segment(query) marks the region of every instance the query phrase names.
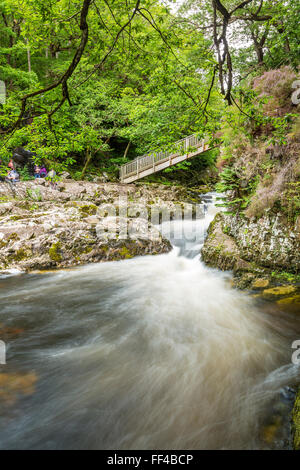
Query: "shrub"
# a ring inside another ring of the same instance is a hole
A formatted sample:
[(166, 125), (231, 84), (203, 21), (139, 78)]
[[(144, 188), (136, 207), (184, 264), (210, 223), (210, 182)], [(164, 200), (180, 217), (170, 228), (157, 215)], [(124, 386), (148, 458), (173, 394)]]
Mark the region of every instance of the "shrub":
[(297, 76), (290, 66), (285, 66), (281, 68), (267, 71), (262, 75), (254, 79), (253, 84), (253, 89), (257, 92), (259, 97), (262, 98), (267, 97), (269, 99), (264, 106), (264, 111), (268, 114), (274, 114), (277, 110), (278, 107), (285, 107), (286, 105), (291, 106), (291, 95), (293, 91), (292, 86), (293, 81), (297, 78)]

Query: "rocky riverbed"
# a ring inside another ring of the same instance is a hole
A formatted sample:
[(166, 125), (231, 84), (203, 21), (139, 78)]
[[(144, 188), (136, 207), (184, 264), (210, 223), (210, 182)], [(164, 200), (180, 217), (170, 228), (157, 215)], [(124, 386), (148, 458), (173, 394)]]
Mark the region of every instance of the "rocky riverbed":
[[(67, 267), (93, 262), (125, 259), (140, 255), (165, 253), (171, 250), (170, 242), (161, 236), (150, 221), (150, 213), (154, 206), (171, 211), (184, 202), (195, 202), (194, 195), (182, 188), (159, 185), (124, 185), (109, 183), (78, 182), (71, 180), (60, 181), (55, 189), (51, 189), (45, 179), (18, 183), (13, 189), (4, 183), (0, 183), (0, 271), (18, 269), (22, 271), (44, 270)], [(122, 227), (123, 233), (119, 233)]]

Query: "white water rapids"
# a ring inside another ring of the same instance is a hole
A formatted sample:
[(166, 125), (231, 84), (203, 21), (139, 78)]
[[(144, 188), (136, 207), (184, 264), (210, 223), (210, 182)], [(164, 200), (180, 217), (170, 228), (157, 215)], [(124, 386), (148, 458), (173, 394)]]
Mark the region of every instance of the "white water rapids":
[[(0, 280), (1, 311), (0, 323), (24, 329), (24, 334), (9, 343), (7, 366), (1, 366), (1, 372), (26, 374), (33, 371), (37, 377), (34, 393), (19, 396), (12, 406), (0, 407), (0, 448), (99, 449), (192, 449), (261, 448), (260, 429), (273, 400), (278, 396), (280, 388), (294, 381), (300, 371), (291, 362), (291, 342), (299, 336), (294, 327), (294, 318), (268, 308), (260, 308), (248, 294), (236, 291), (230, 285), (230, 275), (206, 267), (195, 254), (199, 252), (205, 230), (216, 211), (214, 204), (208, 197), (206, 217), (196, 222), (198, 239), (187, 245), (182, 239), (169, 254), (143, 257), (117, 262), (102, 263), (52, 273), (15, 276)], [(182, 228), (182, 222), (172, 222), (177, 231)], [(164, 225), (163, 232), (171, 238), (169, 227)]]

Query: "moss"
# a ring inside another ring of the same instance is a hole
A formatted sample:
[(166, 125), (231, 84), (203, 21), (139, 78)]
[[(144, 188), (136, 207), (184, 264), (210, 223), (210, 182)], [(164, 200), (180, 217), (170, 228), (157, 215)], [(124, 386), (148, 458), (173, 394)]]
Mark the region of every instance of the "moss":
[(263, 292), (264, 295), (287, 295), (296, 292), (296, 290), (297, 290), (295, 286), (280, 286), (278, 287), (271, 288), (269, 289), (265, 289)]
[(39, 187), (35, 188), (31, 188), (33, 189), (27, 188), (26, 191), (27, 198), (33, 200), (41, 202), (43, 199), (41, 191)]
[(12, 200), (14, 199), (11, 197), (6, 196), (2, 196), (1, 198), (0, 196), (0, 203), (6, 203), (11, 201)]
[(269, 281), (268, 279), (258, 278), (252, 284), (252, 288), (257, 289), (261, 288), (265, 288), (269, 286)]
[(299, 304), (300, 306), (300, 294), (296, 294), (296, 295), (289, 297), (284, 298), (277, 301), (277, 304)]
[(23, 260), (27, 258), (28, 258), (29, 254), (23, 249), (18, 249), (14, 254), (10, 254), (8, 257), (9, 262), (17, 261), (18, 262)]
[(93, 249), (93, 247), (92, 246), (88, 246), (84, 249), (83, 254), (87, 254), (90, 253)]
[(21, 220), (32, 216), (20, 215), (13, 215), (15, 216), (11, 216), (10, 219), (12, 221), (16, 221)]
[(209, 235), (213, 231), (217, 223), (223, 219), (223, 217), (221, 213), (217, 213), (213, 220), (210, 224), (207, 231)]
[(47, 213), (39, 213), (41, 214), (36, 214), (32, 215), (32, 218), (36, 218), (35, 219), (47, 216)]
[(274, 280), (276, 280), (284, 282), (300, 282), (300, 275), (289, 272), (283, 271), (272, 271), (271, 275)]
[(93, 204), (87, 204), (85, 205), (79, 206), (78, 208), (80, 212), (82, 217), (86, 217), (91, 215), (95, 215), (97, 211), (97, 206)]
[(129, 259), (133, 257), (133, 256), (130, 252), (127, 247), (125, 247), (125, 246), (121, 248), (119, 252), (120, 256), (124, 259)]
[(81, 246), (77, 248), (73, 251), (73, 255), (76, 260), (78, 260), (80, 259), (80, 255), (88, 254), (89, 253), (93, 250), (93, 246), (91, 245), (87, 245), (89, 246)]
[(17, 233), (13, 232), (7, 238), (0, 241), (0, 247), (6, 247), (9, 243), (11, 241), (15, 241), (20, 240), (20, 239)]
[(293, 410), (292, 417), (293, 442), (294, 450), (300, 450), (300, 388), (296, 397), (296, 398)]
[(11, 233), (7, 239), (7, 242), (11, 241), (15, 241), (20, 240), (20, 238), (16, 232), (12, 232), (14, 233)]
[(62, 257), (60, 252), (61, 246), (60, 242), (56, 242), (50, 247), (49, 252), (50, 259), (58, 263), (62, 261)]

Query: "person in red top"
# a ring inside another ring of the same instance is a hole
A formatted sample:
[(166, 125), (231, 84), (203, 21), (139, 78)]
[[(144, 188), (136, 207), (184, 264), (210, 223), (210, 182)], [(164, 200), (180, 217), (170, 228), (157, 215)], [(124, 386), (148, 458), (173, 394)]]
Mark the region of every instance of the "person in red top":
[(8, 164), (8, 167), (12, 170), (14, 170), (14, 166), (13, 161), (11, 158)]

